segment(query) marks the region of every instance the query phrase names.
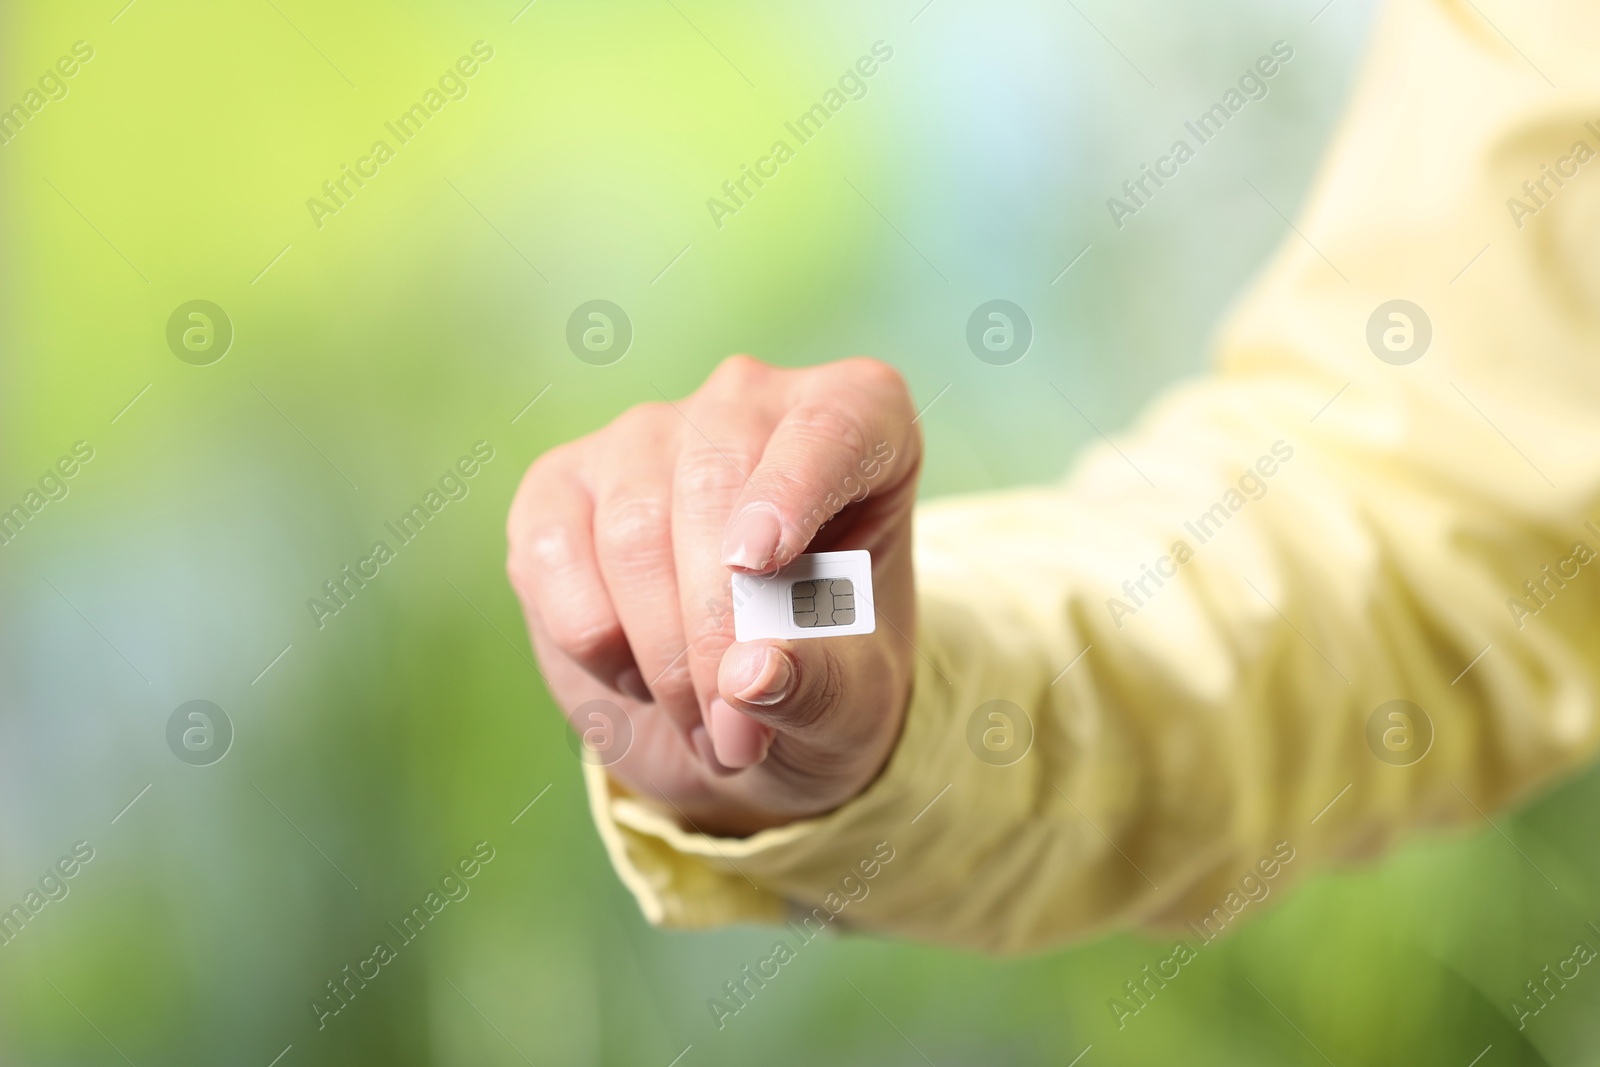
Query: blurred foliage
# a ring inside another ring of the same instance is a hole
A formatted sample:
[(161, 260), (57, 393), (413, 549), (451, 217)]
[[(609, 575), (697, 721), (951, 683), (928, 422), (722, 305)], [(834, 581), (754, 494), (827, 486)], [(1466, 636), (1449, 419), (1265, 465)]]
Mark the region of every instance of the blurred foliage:
[[(928, 496), (1053, 479), (1094, 431), (1048, 387), (1058, 383), (1107, 433), (1125, 425), (1160, 386), (1202, 367), (1208, 331), (1286, 230), (1240, 179), (1245, 174), (1287, 212), (1302, 200), (1357, 66), (1371, 8), (1233, 0), (1211, 5), (893, 2), (762, 5), (686, 0), (310, 4), (303, 1), (99, 0), (3, 9), (1, 106), (10, 107), (81, 40), (94, 52), (0, 151), (0, 507), (10, 507), (80, 439), (95, 455), (0, 553), (0, 907), (10, 906), (80, 839), (96, 855), (0, 954), (0, 1061), (13, 1064), (425, 1064), (660, 1064), (799, 1063), (1068, 1063), (1209, 1063), (1466, 1064), (1492, 1042), (1491, 1064), (1584, 1061), (1600, 979), (1581, 978), (1520, 1034), (1507, 1002), (1586, 932), (1595, 889), (1593, 778), (1481, 833), (1413, 845), (1376, 867), (1326, 876), (1202, 955), (1119, 1033), (1105, 1003), (1169, 944), (1129, 934), (1033, 959), (1001, 961), (863, 937), (821, 944), (719, 1033), (704, 1000), (771, 944), (767, 930), (666, 934), (644, 925), (598, 846), (561, 723), (537, 677), (503, 570), (502, 516), (530, 460), (643, 400), (690, 391), (730, 351), (798, 365), (864, 351), (896, 362), (928, 411)], [(1121, 231), (1103, 201), (1278, 38), (1298, 52), (1269, 95)], [(305, 605), (480, 439), (495, 455), (431, 524), (320, 630)], [(895, 51), (855, 100), (719, 229), (705, 204), (880, 39)], [(308, 1006), (482, 840), (496, 859), (323, 1030)], [(453, 99), (319, 227), (306, 205), (479, 40), (494, 50)], [(969, 309), (998, 296), (1026, 307), (1037, 332), (1027, 359), (1003, 369), (973, 360), (962, 339)], [(572, 308), (595, 297), (620, 303), (636, 329), (627, 358), (606, 368), (578, 362), (563, 341)], [(197, 697), (218, 703), (237, 731), (227, 758), (203, 768), (174, 759), (164, 733), (174, 707)], [(236, 333), (225, 359), (193, 367), (167, 350), (167, 318), (194, 298), (224, 307)], [(1562, 910), (1529, 860), (1562, 884)]]

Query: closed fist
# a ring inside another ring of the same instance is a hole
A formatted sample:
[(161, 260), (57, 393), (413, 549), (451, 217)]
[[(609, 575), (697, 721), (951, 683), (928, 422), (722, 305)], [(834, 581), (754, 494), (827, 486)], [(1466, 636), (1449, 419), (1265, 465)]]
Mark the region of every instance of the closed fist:
[[(686, 400), (640, 405), (594, 434), (554, 449), (535, 462), (522, 481), (508, 520), (508, 567), (547, 683), (566, 714), (597, 698), (621, 707), (633, 740), (609, 773), (691, 830), (736, 836), (832, 810), (870, 785), (894, 749), (913, 677), (914, 599), (910, 534), (921, 442), (909, 391), (892, 366), (862, 357), (797, 371), (769, 367), (747, 357), (732, 357)], [(877, 629), (873, 635), (735, 642), (729, 584), (734, 573), (769, 574), (803, 552), (865, 549), (872, 555)]]

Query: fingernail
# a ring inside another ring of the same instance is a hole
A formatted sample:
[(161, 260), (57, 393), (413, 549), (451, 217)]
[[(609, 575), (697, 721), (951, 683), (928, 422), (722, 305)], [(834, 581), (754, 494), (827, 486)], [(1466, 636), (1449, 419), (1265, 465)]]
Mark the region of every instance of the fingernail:
[(763, 706), (775, 705), (789, 696), (793, 686), (795, 672), (790, 658), (778, 648), (769, 646), (754, 679), (742, 689), (735, 693), (736, 698), (748, 704)]
[(754, 572), (766, 571), (778, 549), (781, 531), (777, 516), (764, 508), (750, 508), (735, 520), (726, 532), (723, 545), (723, 564)]
[(619, 673), (614, 682), (614, 687), (621, 693), (643, 703), (649, 703), (653, 701), (653, 697), (637, 666), (630, 666)]
[(709, 701), (707, 717), (710, 738), (719, 763), (729, 768), (743, 770), (763, 762), (770, 748), (775, 732), (772, 727), (756, 722), (731, 706), (719, 696)]

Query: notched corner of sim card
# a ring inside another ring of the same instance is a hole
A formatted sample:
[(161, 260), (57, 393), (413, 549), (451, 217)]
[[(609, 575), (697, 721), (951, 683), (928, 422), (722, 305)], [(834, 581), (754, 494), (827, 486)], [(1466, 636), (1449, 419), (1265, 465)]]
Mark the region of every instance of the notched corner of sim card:
[(732, 575), (731, 589), (736, 641), (763, 639), (802, 639), (870, 634), (876, 631), (870, 554), (864, 550), (803, 554), (772, 576)]

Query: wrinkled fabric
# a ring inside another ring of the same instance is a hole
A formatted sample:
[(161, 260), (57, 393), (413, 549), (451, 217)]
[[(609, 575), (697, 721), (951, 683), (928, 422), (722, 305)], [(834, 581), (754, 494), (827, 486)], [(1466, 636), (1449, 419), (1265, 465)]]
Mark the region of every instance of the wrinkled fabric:
[[(592, 812), (618, 871), (651, 922), (680, 928), (774, 919), (815, 906), (881, 841), (896, 852), (839, 924), (1000, 953), (1043, 949), (1119, 926), (1168, 927), (1206, 917), (1275, 856), (1272, 892), (1338, 862), (1369, 856), (1422, 827), (1474, 824), (1589, 759), (1596, 746), (1596, 686), (1600, 655), (1600, 211), (1600, 157), (1600, 123), (1600, 10), (1574, 1), (1506, 4), (1400, 0), (1385, 12), (1347, 118), (1293, 232), (1221, 333), (1209, 375), (1165, 392), (1131, 431), (1086, 453), (1064, 484), (931, 502), (916, 512), (917, 672), (903, 736), (884, 773), (860, 796), (828, 815), (734, 840), (690, 834), (590, 766)], [(1433, 333), (1426, 354), (1411, 364), (1378, 358), (1367, 337), (1375, 309), (1399, 298), (1423, 308)], [(1034, 734), (1026, 755), (1006, 767), (979, 759), (968, 737), (974, 714), (994, 700), (1022, 708)], [(1410, 701), (1426, 718), (1378, 716), (1394, 700)], [(980, 602), (958, 594), (977, 583), (988, 592)]]

